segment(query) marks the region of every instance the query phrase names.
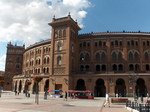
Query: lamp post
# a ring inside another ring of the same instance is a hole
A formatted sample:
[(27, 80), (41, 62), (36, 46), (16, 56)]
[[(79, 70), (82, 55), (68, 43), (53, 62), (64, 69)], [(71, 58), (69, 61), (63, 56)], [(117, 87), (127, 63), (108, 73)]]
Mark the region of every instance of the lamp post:
[[(31, 94), (27, 91), (29, 91), (29, 87), (28, 87), (31, 83), (31, 75), (26, 76), (25, 74), (24, 78), (26, 79), (24, 90), (26, 97), (29, 97), (30, 95)], [(29, 79), (28, 80), (28, 78), (29, 78)]]
[(110, 87), (114, 86), (113, 85), (113, 81), (112, 78), (108, 78), (108, 92), (110, 95)]
[(35, 103), (38, 104), (39, 104), (39, 92), (38, 83), (43, 79), (39, 76), (35, 76), (34, 78), (35, 84)]
[(129, 73), (129, 83), (132, 84), (133, 94), (134, 100), (135, 98), (135, 87), (136, 81), (138, 77), (138, 73), (132, 72), (133, 73)]

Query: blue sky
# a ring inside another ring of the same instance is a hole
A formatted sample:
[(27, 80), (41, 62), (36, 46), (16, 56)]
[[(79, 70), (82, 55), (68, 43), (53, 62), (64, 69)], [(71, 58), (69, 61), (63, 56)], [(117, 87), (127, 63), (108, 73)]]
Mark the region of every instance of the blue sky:
[(116, 31), (137, 31), (150, 32), (150, 0), (48, 0), (50, 4), (48, 6), (46, 0), (28, 0), (22, 1), (14, 0), (10, 2), (9, 0), (1, 0), (0, 3), (1, 7), (0, 8), (1, 13), (0, 14), (0, 66), (0, 70), (4, 70), (5, 66), (6, 47), (8, 42), (11, 41), (14, 43), (18, 42), (20, 46), (24, 42), (27, 46), (34, 43), (42, 39), (46, 39), (50, 38), (50, 27), (46, 23), (50, 22), (54, 14), (56, 17), (61, 17), (66, 16), (70, 11), (73, 18), (78, 20), (79, 24), (82, 28), (81, 33), (97, 32)]
[(150, 0), (91, 0), (93, 5), (95, 5), (92, 7), (87, 9), (88, 14), (87, 15), (83, 22), (85, 24), (85, 28), (80, 32), (95, 32), (108, 31), (106, 30), (113, 31), (124, 31), (122, 30), (129, 31), (138, 31), (140, 30), (145, 32), (149, 32), (150, 30), (150, 13), (149, 15), (150, 8), (149, 3), (150, 5)]

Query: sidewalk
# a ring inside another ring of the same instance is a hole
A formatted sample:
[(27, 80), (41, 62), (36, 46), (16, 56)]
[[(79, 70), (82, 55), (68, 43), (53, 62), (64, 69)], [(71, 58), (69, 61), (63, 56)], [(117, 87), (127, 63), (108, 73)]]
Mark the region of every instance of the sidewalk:
[(44, 96), (42, 95), (39, 96), (39, 102), (38, 106), (35, 102), (35, 95), (32, 95), (32, 93), (30, 98), (25, 97), (25, 95), (23, 94), (15, 95), (15, 94), (11, 92), (9, 93), (3, 93), (1, 98), (0, 99), (0, 111), (3, 112), (129, 112), (125, 109), (125, 105), (121, 105), (111, 104), (110, 108), (108, 107), (104, 107), (102, 106), (104, 102), (105, 98), (96, 98), (93, 100), (72, 99), (70, 99), (68, 97), (68, 101), (64, 101), (64, 99), (62, 98), (50, 98), (49, 95), (47, 100), (44, 100)]

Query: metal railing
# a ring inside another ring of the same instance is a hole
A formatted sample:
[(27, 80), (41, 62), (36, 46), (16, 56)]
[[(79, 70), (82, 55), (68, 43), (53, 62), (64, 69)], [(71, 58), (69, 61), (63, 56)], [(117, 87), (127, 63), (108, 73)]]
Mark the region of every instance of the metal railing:
[(127, 101), (126, 103), (126, 107), (128, 107), (132, 109), (134, 109), (140, 112), (150, 112), (150, 103), (149, 102), (147, 103), (141, 103), (143, 104), (135, 102)]

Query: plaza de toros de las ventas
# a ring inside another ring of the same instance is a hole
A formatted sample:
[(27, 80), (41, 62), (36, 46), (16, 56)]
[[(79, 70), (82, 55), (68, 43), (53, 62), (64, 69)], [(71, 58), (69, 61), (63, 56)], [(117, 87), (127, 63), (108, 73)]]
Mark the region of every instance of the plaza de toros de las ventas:
[(43, 40), (29, 46), (25, 49), (25, 45), (20, 46), (11, 44), (11, 42), (7, 44), (6, 62), (4, 80), (5, 80), (4, 89), (9, 90), (22, 92), (27, 89), (30, 93), (34, 93), (37, 88), (40, 93), (49, 90), (61, 90), (64, 92), (70, 90), (89, 90), (97, 97), (104, 97), (105, 93), (109, 93), (112, 97), (118, 94), (123, 97), (126, 96), (141, 95), (146, 96), (147, 93), (150, 93), (150, 32), (143, 32), (139, 31), (135, 32), (129, 32), (125, 31), (117, 32), (112, 32), (108, 31), (104, 32), (93, 32), (82, 34), (78, 33), (80, 29), (77, 22), (73, 20), (70, 14), (68, 16), (59, 18), (54, 17), (50, 23), (47, 24), (51, 27), (51, 34), (48, 40)]

